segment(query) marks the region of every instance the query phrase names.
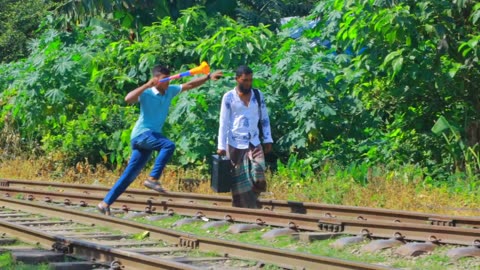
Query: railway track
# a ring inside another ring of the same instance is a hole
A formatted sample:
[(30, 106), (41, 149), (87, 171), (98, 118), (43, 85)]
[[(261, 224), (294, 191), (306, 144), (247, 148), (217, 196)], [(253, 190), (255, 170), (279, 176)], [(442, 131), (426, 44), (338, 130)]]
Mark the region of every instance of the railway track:
[[(162, 245), (157, 241), (162, 241), (171, 248), (170, 253), (173, 249), (190, 250), (220, 254), (222, 255), (210, 260), (225, 260), (229, 259), (244, 260), (252, 260), (264, 263), (269, 263), (291, 269), (391, 269), (387, 267), (343, 260), (272, 248), (263, 247), (218, 239), (197, 236), (122, 219), (55, 205), (8, 198), (0, 198), (0, 205), (2, 209), (0, 213), (0, 230), (10, 235), (17, 237), (23, 241), (38, 243), (45, 248), (53, 247), (53, 250), (95, 262), (102, 262), (106, 265), (115, 264), (116, 269), (228, 269), (223, 265), (219, 268), (204, 265), (197, 267), (191, 263), (209, 261), (205, 258), (198, 259), (181, 257), (170, 259), (165, 259), (151, 254), (165, 253), (165, 248), (160, 248), (156, 251), (152, 250), (145, 250), (145, 242), (139, 242), (136, 249), (125, 249), (126, 244), (121, 242), (98, 243), (99, 238), (111, 239), (114, 235), (102, 235), (98, 230), (85, 235), (85, 231), (80, 232), (76, 230), (102, 226), (131, 234), (143, 233), (148, 231), (151, 242), (147, 242), (148, 245)], [(52, 221), (38, 220), (38, 217), (25, 221), (20, 221), (19, 215), (25, 215), (29, 216), (34, 214), (56, 219)], [(83, 240), (86, 238), (95, 238), (95, 242)], [(72, 235), (71, 230), (76, 231)], [(230, 269), (242, 269), (236, 267)], [(129, 243), (129, 247), (134, 244)]]
[[(262, 200), (263, 209), (257, 210), (230, 207), (230, 197), (180, 193), (159, 194), (154, 192), (142, 190), (129, 190), (115, 203), (121, 206), (114, 211), (121, 219), (145, 216), (157, 216), (177, 214), (190, 217), (185, 220), (199, 219), (212, 220), (219, 225), (229, 224), (231, 232), (244, 232), (273, 225), (274, 229), (266, 231), (265, 236), (274, 237), (287, 234), (302, 237), (323, 239), (340, 235), (348, 236), (339, 238), (332, 246), (339, 248), (371, 239), (361, 250), (372, 252), (393, 247), (397, 248), (396, 253), (405, 256), (415, 256), (433, 251), (438, 247), (448, 244), (462, 245), (462, 247), (452, 247), (448, 253), (449, 257), (456, 259), (472, 256), (480, 256), (480, 219), (476, 218), (438, 215), (394, 210), (340, 206), (322, 204), (266, 200)], [(0, 192), (6, 200), (13, 198), (22, 198), (32, 203), (36, 201), (67, 206), (76, 205), (86, 207), (98, 203), (106, 192), (106, 188), (83, 185), (61, 184), (50, 182), (37, 182), (17, 180), (0, 179)], [(300, 260), (295, 262), (293, 266), (303, 265), (310, 270), (310, 266)], [(280, 262), (282, 258), (272, 258), (272, 262)]]
[[(230, 198), (219, 196), (209, 196), (185, 193), (176, 193), (162, 194), (141, 190), (132, 190), (121, 196), (116, 203), (125, 211), (138, 211), (164, 213), (192, 216), (202, 216), (210, 219), (252, 223), (260, 225), (271, 225), (284, 228), (289, 228), (293, 231), (303, 230), (310, 231), (342, 232), (350, 234), (359, 234), (371, 237), (389, 238), (393, 237), (415, 241), (430, 241), (447, 244), (476, 245), (480, 242), (480, 218), (460, 217), (381, 209), (341, 206), (310, 203), (304, 204), (306, 214), (284, 211), (285, 207), (278, 209), (277, 205), (300, 204), (295, 202), (281, 201), (261, 201), (265, 209), (257, 210), (229, 207), (226, 202), (230, 202)], [(57, 201), (65, 204), (94, 205), (103, 199), (104, 193), (108, 189), (82, 185), (78, 185), (12, 180), (0, 182), (0, 192), (9, 197), (22, 196), (30, 200)]]
[[(383, 220), (389, 222), (421, 224), (427, 224), (451, 227), (463, 227), (480, 228), (480, 219), (475, 217), (467, 217), (443, 215), (403, 211), (362, 207), (356, 207), (315, 203), (260, 199), (261, 205), (264, 210), (270, 210), (274, 212), (288, 213), (309, 214), (317, 216), (330, 217), (341, 219), (376, 220)], [(154, 191), (135, 189), (129, 189), (119, 198), (126, 202), (130, 199), (141, 200), (155, 199), (155, 201), (176, 202), (181, 202), (193, 204), (217, 206), (231, 206), (231, 200), (230, 196), (212, 196), (201, 194), (173, 192), (166, 194), (160, 194)], [(39, 190), (43, 189), (65, 193), (72, 192), (79, 192), (85, 195), (103, 197), (109, 189), (105, 187), (89, 185), (83, 185), (67, 184), (52, 182), (21, 180), (4, 179), (0, 178), (0, 190), (5, 192), (10, 191), (21, 192), (27, 190)]]
[[(191, 256), (192, 250), (184, 247), (179, 247), (167, 244), (162, 241), (154, 241), (150, 240), (144, 241), (137, 240), (125, 233), (117, 233), (107, 232), (107, 228), (96, 227), (91, 224), (83, 224), (68, 220), (50, 219), (33, 214), (4, 208), (0, 212), (0, 227), (3, 232), (30, 243), (35, 243), (46, 249), (52, 249), (54, 252), (31, 249), (14, 250), (14, 256), (29, 257), (29, 261), (41, 262), (58, 261), (53, 265), (56, 270), (60, 266), (69, 270), (76, 265), (76, 269), (89, 269), (93, 267), (101, 269), (222, 269), (218, 266), (229, 268), (224, 264), (227, 260), (232, 264), (232, 259), (225, 256), (207, 257)], [(58, 256), (73, 256), (76, 262), (67, 262)], [(240, 269), (244, 267), (236, 267), (230, 269)], [(38, 259), (40, 255), (44, 260)], [(83, 267), (79, 268), (79, 262)]]

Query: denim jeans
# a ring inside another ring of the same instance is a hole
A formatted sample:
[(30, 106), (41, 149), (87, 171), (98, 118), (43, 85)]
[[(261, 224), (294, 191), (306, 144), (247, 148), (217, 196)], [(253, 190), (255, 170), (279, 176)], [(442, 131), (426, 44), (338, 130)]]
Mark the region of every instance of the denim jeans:
[(162, 172), (171, 156), (172, 156), (175, 149), (175, 144), (165, 137), (162, 134), (150, 131), (146, 131), (131, 140), (132, 154), (126, 169), (108, 193), (104, 199), (106, 204), (110, 205), (121, 195), (140, 173), (149, 159), (153, 151), (160, 151), (157, 157), (153, 169), (149, 175), (155, 179), (159, 179)]

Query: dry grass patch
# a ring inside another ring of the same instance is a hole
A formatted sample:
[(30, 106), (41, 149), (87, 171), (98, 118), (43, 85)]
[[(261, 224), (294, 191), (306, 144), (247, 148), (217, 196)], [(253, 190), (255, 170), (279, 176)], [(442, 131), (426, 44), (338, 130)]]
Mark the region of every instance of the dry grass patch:
[[(421, 177), (406, 178), (404, 174), (396, 172), (388, 172), (383, 175), (370, 175), (367, 184), (361, 185), (352, 178), (340, 177), (334, 173), (326, 174), (310, 179), (306, 179), (300, 183), (294, 183), (290, 180), (277, 174), (267, 173), (268, 189), (263, 198), (282, 200), (289, 200), (371, 207), (424, 212), (465, 216), (480, 216), (480, 197), (467, 192), (454, 192), (444, 187), (433, 187), (423, 186)], [(0, 178), (25, 179), (71, 183), (94, 184), (111, 187), (122, 173), (123, 169), (113, 171), (101, 166), (93, 166), (87, 162), (78, 164), (74, 167), (65, 169), (55, 166), (55, 163), (45, 159), (31, 160), (14, 159), (1, 161)], [(187, 170), (171, 165), (165, 169), (161, 179), (162, 183), (169, 191), (190, 192), (205, 194), (216, 194), (210, 189), (209, 175), (199, 169), (191, 169)], [(142, 180), (147, 178), (151, 168), (149, 165), (132, 184), (130, 188), (137, 188), (144, 189)], [(229, 196), (229, 192), (216, 195)]]

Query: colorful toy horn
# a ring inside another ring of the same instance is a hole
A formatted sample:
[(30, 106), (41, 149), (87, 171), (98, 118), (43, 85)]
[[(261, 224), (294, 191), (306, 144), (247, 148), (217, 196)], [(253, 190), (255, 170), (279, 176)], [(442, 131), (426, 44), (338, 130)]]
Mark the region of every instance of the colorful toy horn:
[(206, 75), (210, 73), (210, 68), (207, 62), (203, 61), (200, 65), (185, 72), (173, 75), (169, 77), (161, 79), (159, 82), (164, 82), (169, 81), (174, 79), (178, 79), (183, 77), (196, 75), (199, 74), (204, 74)]

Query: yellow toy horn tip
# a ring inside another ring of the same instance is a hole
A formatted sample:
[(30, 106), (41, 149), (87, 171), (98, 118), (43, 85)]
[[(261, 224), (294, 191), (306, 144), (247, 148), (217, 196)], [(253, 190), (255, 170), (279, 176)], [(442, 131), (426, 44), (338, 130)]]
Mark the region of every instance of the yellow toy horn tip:
[(201, 74), (205, 74), (205, 75), (210, 73), (210, 68), (207, 62), (205, 61), (203, 61), (200, 65), (190, 70), (190, 73), (193, 75)]

